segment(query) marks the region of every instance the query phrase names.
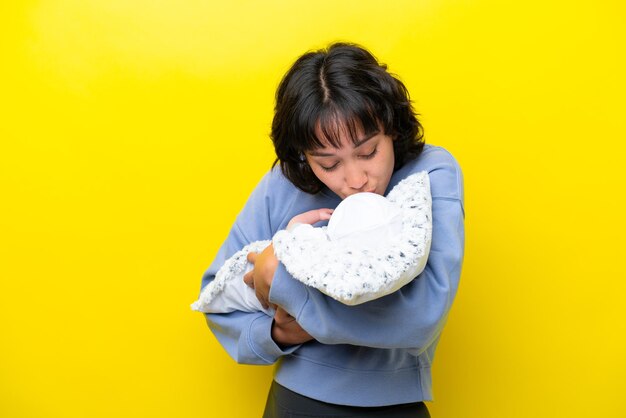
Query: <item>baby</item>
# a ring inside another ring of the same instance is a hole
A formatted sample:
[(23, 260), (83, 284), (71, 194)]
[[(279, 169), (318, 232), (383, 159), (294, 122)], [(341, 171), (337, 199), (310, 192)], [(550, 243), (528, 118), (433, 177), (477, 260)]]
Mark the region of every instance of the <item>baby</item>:
[[(429, 253), (432, 229), (430, 188), (428, 174), (421, 171), (406, 178), (393, 188), (386, 197), (371, 193), (357, 193), (346, 198), (334, 209), (317, 209), (300, 214), (291, 219), (285, 230), (278, 231), (271, 241), (257, 241), (247, 245), (227, 260), (217, 273), (215, 279), (202, 290), (199, 300), (190, 305), (193, 310), (214, 313), (223, 313), (235, 311), (263, 311), (270, 315), (274, 312), (272, 308), (264, 309), (256, 297), (255, 292), (243, 282), (243, 276), (254, 267), (247, 260), (248, 252), (260, 252), (273, 242), (275, 255), (293, 277), (307, 285), (313, 287), (345, 304), (354, 305), (378, 298), (393, 292), (412, 280), (424, 270)], [(328, 219), (328, 226), (315, 227), (311, 224)]]

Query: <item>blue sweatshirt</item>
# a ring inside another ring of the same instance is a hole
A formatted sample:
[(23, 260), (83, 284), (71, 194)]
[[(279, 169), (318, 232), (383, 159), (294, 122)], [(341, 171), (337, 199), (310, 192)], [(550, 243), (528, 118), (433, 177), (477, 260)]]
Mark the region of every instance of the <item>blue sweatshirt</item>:
[[(281, 306), (316, 340), (282, 349), (271, 338), (272, 318), (262, 312), (218, 314), (205, 314), (209, 326), (218, 340), (235, 361), (247, 364), (277, 364), (274, 380), (280, 384), (304, 396), (330, 403), (357, 406), (378, 406), (432, 400), (431, 367), (437, 344), (458, 287), (464, 251), (464, 200), (462, 171), (453, 156), (443, 148), (427, 144), (419, 157), (408, 162), (393, 174), (387, 192), (406, 176), (424, 170), (429, 173), (432, 198), (432, 239), (429, 257), (424, 271), (411, 282), (390, 295), (355, 306), (345, 305), (295, 280), (280, 263), (274, 275), (269, 297), (271, 302)], [(202, 280), (202, 287), (209, 283), (226, 260), (244, 246), (254, 241), (270, 239), (279, 230), (284, 228), (293, 216), (312, 209), (336, 207), (341, 199), (327, 188), (314, 195), (301, 191), (285, 178), (277, 166), (264, 176), (239, 214), (227, 238)]]

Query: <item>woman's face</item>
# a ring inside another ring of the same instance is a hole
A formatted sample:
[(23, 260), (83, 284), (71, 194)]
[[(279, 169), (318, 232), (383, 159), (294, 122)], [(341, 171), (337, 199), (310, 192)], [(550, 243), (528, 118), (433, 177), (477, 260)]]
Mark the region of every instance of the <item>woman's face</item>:
[(327, 143), (323, 148), (319, 148), (305, 153), (307, 161), (317, 178), (342, 199), (359, 192), (371, 192), (384, 195), (392, 175), (394, 166), (393, 139), (381, 131), (372, 135), (359, 135), (357, 145), (354, 145), (344, 129), (340, 134), (341, 146), (337, 149)]

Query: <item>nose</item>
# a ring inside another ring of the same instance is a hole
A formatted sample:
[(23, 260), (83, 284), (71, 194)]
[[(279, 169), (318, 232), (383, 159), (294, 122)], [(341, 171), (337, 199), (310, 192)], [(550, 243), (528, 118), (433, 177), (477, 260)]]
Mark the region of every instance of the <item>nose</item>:
[(346, 164), (345, 175), (345, 180), (346, 184), (350, 189), (359, 190), (363, 188), (366, 184), (368, 179), (366, 172), (362, 169), (356, 164)]

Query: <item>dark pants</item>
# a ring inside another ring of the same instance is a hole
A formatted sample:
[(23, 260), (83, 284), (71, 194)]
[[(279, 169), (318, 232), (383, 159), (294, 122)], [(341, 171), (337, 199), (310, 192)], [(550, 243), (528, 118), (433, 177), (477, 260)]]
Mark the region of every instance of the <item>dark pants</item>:
[(269, 392), (263, 418), (293, 418), (332, 417), (397, 418), (429, 418), (430, 414), (424, 402), (377, 407), (357, 407), (331, 404), (315, 400), (298, 394), (278, 384), (273, 382)]

